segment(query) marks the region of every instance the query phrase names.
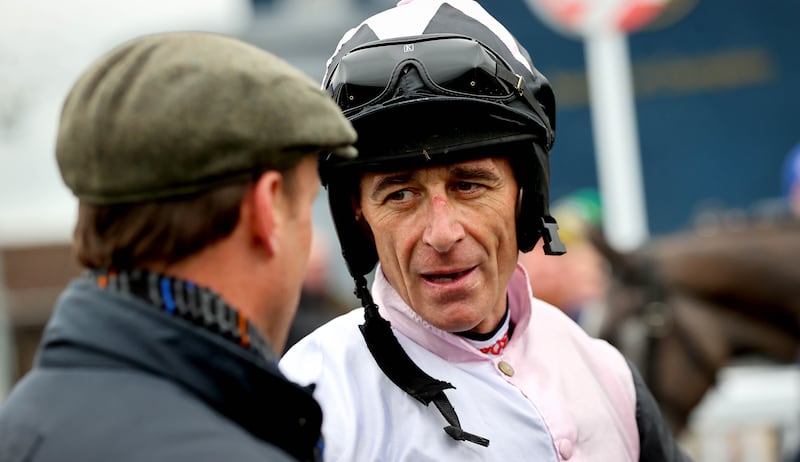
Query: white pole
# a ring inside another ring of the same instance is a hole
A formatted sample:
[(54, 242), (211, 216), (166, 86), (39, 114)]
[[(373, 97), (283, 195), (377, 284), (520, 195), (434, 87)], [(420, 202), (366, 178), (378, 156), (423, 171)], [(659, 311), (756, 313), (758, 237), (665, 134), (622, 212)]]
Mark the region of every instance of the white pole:
[(604, 232), (611, 245), (619, 250), (630, 250), (642, 244), (648, 238), (648, 230), (639, 152), (638, 136), (627, 38), (625, 34), (610, 27), (596, 29), (586, 36), (585, 46), (593, 133), (594, 137), (599, 186), (602, 199)]

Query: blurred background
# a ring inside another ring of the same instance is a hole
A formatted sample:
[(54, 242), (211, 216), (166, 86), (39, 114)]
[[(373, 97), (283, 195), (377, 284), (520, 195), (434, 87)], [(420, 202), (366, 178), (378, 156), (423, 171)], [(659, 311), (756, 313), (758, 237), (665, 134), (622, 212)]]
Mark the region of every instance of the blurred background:
[[(800, 55), (797, 24), (800, 19), (800, 2), (788, 0), (705, 0), (595, 1), (605, 5), (640, 4), (640, 21), (614, 29), (604, 49), (590, 41), (605, 36), (590, 19), (583, 23), (573, 15), (593, 1), (482, 0), (481, 4), (516, 36), (554, 86), (558, 102), (557, 135), (551, 163), (553, 201), (565, 201), (581, 190), (605, 204), (592, 218), (622, 247), (636, 247), (646, 239), (690, 229), (711, 222), (729, 224), (746, 216), (783, 215), (786, 207), (781, 177), (785, 158), (800, 139)], [(320, 81), (326, 61), (343, 33), (371, 14), (395, 5), (389, 0), (0, 0), (0, 401), (29, 366), (54, 300), (68, 279), (80, 271), (71, 257), (69, 243), (77, 204), (59, 178), (53, 152), (61, 102), (79, 73), (94, 59), (122, 41), (146, 33), (170, 30), (207, 30), (233, 35), (274, 52)], [(684, 442), (699, 461), (784, 461), (800, 446), (800, 373), (796, 364), (781, 367), (729, 368), (696, 411)], [(293, 338), (331, 316), (358, 306), (339, 249), (323, 190), (315, 206), (317, 259), (310, 273), (308, 289), (325, 295), (307, 294)], [(603, 138), (609, 126), (623, 129), (617, 145)], [(624, 151), (628, 157), (613, 162), (602, 153)]]

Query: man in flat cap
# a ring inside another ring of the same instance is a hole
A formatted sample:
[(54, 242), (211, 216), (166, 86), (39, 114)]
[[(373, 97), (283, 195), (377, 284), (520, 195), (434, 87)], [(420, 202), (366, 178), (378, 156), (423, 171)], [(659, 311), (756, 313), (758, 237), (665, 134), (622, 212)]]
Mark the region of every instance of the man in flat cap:
[(0, 458), (3, 462), (84, 461), (257, 461), (318, 460), (321, 456), (321, 411), (308, 390), (288, 381), (276, 367), (276, 351), (282, 351), (296, 309), (310, 246), (312, 204), (319, 190), (318, 155), (322, 152), (353, 158), (356, 133), (332, 100), (308, 77), (268, 52), (229, 37), (206, 33), (179, 32), (146, 36), (119, 46), (96, 62), (79, 78), (64, 103), (55, 153), (63, 179), (80, 201), (74, 240), (76, 255), (87, 271), (64, 290), (46, 329), (34, 369), (18, 384), (0, 410)]

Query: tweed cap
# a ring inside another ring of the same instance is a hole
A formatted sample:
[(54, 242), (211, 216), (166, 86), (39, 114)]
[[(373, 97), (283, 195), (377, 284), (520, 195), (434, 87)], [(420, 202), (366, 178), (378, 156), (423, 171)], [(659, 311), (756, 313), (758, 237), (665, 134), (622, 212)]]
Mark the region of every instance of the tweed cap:
[(116, 48), (91, 65), (74, 85), (66, 99), (62, 110), (56, 147), (56, 157), (64, 182), (81, 201), (94, 204), (109, 204), (155, 200), (191, 194), (251, 178), (264, 169), (290, 164), (290, 157), (308, 155), (317, 150), (330, 151), (345, 157), (356, 157), (356, 133), (334, 102), (312, 79), (283, 60), (257, 47), (228, 36), (201, 32), (171, 32), (140, 37)]

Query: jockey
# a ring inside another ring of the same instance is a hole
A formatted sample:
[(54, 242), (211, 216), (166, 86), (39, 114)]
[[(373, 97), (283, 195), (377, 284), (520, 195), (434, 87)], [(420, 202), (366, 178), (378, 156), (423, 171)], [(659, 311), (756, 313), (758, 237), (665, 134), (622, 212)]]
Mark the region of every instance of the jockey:
[[(359, 157), (350, 161), (324, 155), (320, 168), (344, 257), (363, 307), (330, 321), (291, 348), (280, 363), (287, 376), (303, 384), (315, 384), (314, 395), (322, 405), (326, 460), (502, 461), (535, 460), (685, 461), (639, 374), (612, 345), (593, 338), (557, 308), (533, 297), (524, 268), (517, 262), (519, 251), (528, 252), (541, 240), (546, 254), (557, 255), (565, 252), (549, 209), (549, 154), (555, 138), (555, 98), (549, 82), (535, 67), (528, 53), (499, 22), (473, 0), (410, 0), (369, 18), (345, 34), (328, 63), (323, 83), (358, 132)], [(375, 271), (370, 291), (365, 276)]]

